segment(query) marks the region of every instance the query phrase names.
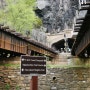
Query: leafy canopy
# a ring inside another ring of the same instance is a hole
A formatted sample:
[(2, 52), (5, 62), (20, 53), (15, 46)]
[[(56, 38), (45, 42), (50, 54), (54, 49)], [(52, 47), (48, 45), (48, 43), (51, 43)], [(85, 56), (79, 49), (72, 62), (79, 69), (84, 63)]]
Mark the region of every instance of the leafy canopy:
[(2, 9), (1, 7), (0, 14), (0, 23), (2, 23), (2, 22), (7, 25), (8, 25), (13, 29), (15, 29), (20, 32), (25, 33), (26, 30), (32, 30), (32, 28), (39, 27), (43, 24), (42, 23), (41, 19), (38, 18), (35, 14), (33, 10), (35, 6), (35, 1), (37, 0), (6, 0), (6, 7), (5, 5)]

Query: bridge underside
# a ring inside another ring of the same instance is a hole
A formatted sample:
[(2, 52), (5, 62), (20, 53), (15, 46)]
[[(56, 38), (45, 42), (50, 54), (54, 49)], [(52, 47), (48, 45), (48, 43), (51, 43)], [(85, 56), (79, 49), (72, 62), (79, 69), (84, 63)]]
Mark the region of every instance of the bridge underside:
[(0, 61), (3, 57), (3, 59), (12, 57), (21, 56), (22, 54), (23, 53), (19, 53), (7, 50), (3, 49), (0, 48)]
[[(78, 28), (78, 34), (74, 43), (73, 47), (72, 48), (72, 53), (71, 51), (72, 55), (77, 56), (84, 58), (89, 58), (90, 56), (90, 9), (88, 10), (87, 8), (87, 13), (85, 17), (84, 19), (83, 17), (83, 22), (82, 23), (80, 22), (78, 23), (82, 25)], [(89, 9), (90, 7), (90, 6), (88, 7)], [(89, 2), (89, 4), (90, 4), (90, 3)], [(77, 23), (76, 22), (76, 24), (77, 24)]]
[[(68, 38), (65, 44), (65, 40), (63, 39), (53, 44), (52, 43), (52, 48), (53, 48), (58, 51), (61, 52), (66, 52), (66, 49), (65, 48), (67, 47), (67, 51), (70, 52), (72, 48), (73, 42), (74, 44), (74, 39), (70, 38)], [(66, 43), (67, 45), (66, 47), (65, 45)]]

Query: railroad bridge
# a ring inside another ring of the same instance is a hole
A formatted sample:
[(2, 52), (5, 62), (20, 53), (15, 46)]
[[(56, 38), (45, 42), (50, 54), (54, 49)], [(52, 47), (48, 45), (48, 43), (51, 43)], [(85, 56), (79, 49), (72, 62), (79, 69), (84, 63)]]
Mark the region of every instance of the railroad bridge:
[(72, 53), (71, 51), (72, 55), (77, 56), (83, 58), (90, 58), (90, 1), (86, 2), (85, 4), (81, 4), (80, 12), (85, 11), (86, 13), (86, 15), (85, 16), (81, 18), (81, 17), (76, 19), (76, 23), (74, 29), (75, 32), (78, 32), (78, 34), (76, 38), (72, 48)]
[(8, 57), (6, 58), (17, 56), (29, 54), (27, 55), (42, 55), (40, 56), (45, 55), (51, 58), (55, 57), (57, 54), (53, 49), (46, 46), (36, 41), (32, 40), (29, 38), (24, 36), (20, 33), (16, 32), (13, 30), (12, 30), (7, 26), (0, 25), (0, 58), (3, 58)]

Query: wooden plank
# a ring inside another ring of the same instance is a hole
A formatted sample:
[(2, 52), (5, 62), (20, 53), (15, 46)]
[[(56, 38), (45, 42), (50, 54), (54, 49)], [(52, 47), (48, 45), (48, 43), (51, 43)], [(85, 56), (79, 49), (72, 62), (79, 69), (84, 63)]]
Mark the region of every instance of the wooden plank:
[(4, 42), (5, 40), (5, 49), (7, 50), (11, 50), (11, 37), (9, 35), (5, 35)]
[(5, 36), (3, 32), (2, 33), (1, 44), (1, 48), (3, 48), (4, 50), (5, 46), (5, 40), (4, 42), (5, 39), (4, 38)]

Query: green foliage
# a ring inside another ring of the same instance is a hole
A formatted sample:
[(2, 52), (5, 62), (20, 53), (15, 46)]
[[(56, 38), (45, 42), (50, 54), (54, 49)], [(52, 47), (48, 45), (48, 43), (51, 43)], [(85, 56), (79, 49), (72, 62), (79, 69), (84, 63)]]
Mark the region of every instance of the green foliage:
[(10, 90), (10, 85), (8, 84), (5, 85), (5, 90)]
[[(11, 88), (9, 84), (6, 84), (4, 88), (4, 90), (10, 90)], [(20, 86), (16, 85), (15, 88), (15, 90), (20, 90)]]
[(20, 90), (20, 86), (16, 86), (16, 90)]
[(36, 27), (40, 27), (42, 24), (41, 18), (40, 20), (35, 14), (33, 10), (35, 6), (35, 1), (37, 0), (6, 0), (7, 6), (5, 6), (3, 10), (2, 8), (0, 11), (0, 20), (1, 24), (2, 22), (7, 25), (8, 25), (13, 29), (15, 29), (20, 32), (25, 33), (26, 30), (32, 30), (32, 28)]
[(19, 68), (20, 66), (20, 64), (11, 64), (7, 63), (5, 64), (0, 64), (0, 66), (9, 67), (15, 68)]

